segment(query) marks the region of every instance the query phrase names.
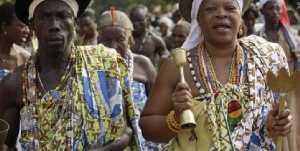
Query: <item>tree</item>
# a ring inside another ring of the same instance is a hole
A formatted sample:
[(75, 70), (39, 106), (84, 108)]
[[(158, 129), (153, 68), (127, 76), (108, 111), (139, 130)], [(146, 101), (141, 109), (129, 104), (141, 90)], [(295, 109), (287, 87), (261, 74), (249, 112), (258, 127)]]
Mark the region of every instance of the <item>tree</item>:
[(139, 4), (142, 4), (148, 7), (150, 12), (153, 13), (165, 13), (171, 10), (173, 5), (179, 1), (177, 0), (117, 0), (94, 0), (92, 5), (90, 6), (95, 9), (97, 17), (98, 16), (100, 16), (104, 11), (109, 10), (111, 6), (113, 6), (117, 9), (115, 10), (120, 10), (125, 12), (128, 13), (131, 8)]

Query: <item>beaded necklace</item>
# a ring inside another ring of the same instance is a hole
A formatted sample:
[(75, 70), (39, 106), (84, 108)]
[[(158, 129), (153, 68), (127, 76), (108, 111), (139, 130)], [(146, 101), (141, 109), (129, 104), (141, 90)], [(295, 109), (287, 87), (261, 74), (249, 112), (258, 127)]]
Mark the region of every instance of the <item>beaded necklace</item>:
[[(64, 75), (61, 79), (60, 84), (53, 90), (48, 91), (43, 98), (44, 98), (45, 102), (47, 101), (47, 105), (45, 106), (37, 102), (38, 97), (36, 92), (38, 92), (36, 83), (38, 79), (37, 80), (38, 71), (36, 61), (37, 63), (37, 57), (35, 56), (27, 62), (25, 64), (23, 75), (23, 100), (25, 104), (29, 109), (30, 124), (31, 124), (29, 131), (30, 135), (30, 141), (32, 145), (31, 148), (35, 150), (39, 150), (39, 143), (40, 133), (38, 127), (39, 123), (41, 123), (39, 115), (44, 115), (53, 104), (62, 105), (60, 113), (67, 113), (65, 120), (63, 114), (59, 114), (57, 117), (57, 124), (61, 125), (63, 121), (67, 121), (66, 132), (66, 150), (72, 150), (73, 138), (73, 126), (74, 128), (73, 121), (73, 109), (74, 103), (73, 105), (74, 86), (76, 82), (75, 71), (75, 66), (76, 62), (75, 55), (75, 51), (72, 46), (72, 50), (70, 53), (70, 59), (69, 64), (66, 68)], [(60, 91), (57, 90), (61, 90), (60, 95), (56, 98), (52, 97)], [(38, 107), (45, 109), (44, 112), (38, 113), (40, 111)], [(54, 135), (50, 141), (53, 143)], [(65, 82), (66, 84), (65, 88), (63, 88)], [(69, 76), (71, 78), (65, 78)], [(50, 94), (50, 91), (54, 92)], [(71, 68), (71, 70), (68, 69)]]
[[(188, 51), (187, 56), (189, 63), (190, 70), (197, 88), (199, 89), (200, 94), (207, 93), (211, 93), (215, 92), (218, 88), (220, 84), (221, 83), (217, 80), (215, 72), (209, 56), (202, 42), (198, 47), (198, 51), (196, 51), (196, 58), (195, 56), (196, 64), (196, 68), (194, 68), (192, 63), (192, 59), (189, 52)], [(232, 60), (230, 67), (230, 73), (228, 81), (230, 83), (237, 84), (242, 81), (243, 74), (244, 70), (244, 66), (242, 48), (238, 43), (236, 49), (236, 50), (233, 55)], [(197, 73), (200, 80), (198, 81), (196, 75), (196, 73), (194, 69), (197, 69)], [(204, 88), (201, 87), (201, 85), (200, 81), (202, 82)]]
[(126, 54), (125, 58), (128, 68), (128, 77), (131, 83), (133, 81), (133, 77), (134, 63), (133, 54), (129, 49)]

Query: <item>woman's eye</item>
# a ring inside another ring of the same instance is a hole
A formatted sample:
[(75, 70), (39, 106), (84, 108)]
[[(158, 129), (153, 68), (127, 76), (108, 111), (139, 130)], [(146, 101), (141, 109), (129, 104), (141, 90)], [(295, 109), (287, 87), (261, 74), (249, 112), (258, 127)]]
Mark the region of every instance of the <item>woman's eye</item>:
[(216, 8), (214, 7), (209, 7), (205, 9), (209, 11), (216, 10)]

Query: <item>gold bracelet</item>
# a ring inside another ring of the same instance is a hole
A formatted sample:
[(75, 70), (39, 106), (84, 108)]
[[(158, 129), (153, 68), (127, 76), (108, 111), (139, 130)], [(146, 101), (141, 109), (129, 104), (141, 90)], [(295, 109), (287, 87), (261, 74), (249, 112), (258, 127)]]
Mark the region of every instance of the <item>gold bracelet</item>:
[(173, 109), (167, 116), (166, 122), (169, 129), (174, 132), (177, 133), (181, 130), (180, 125), (176, 120), (174, 116), (175, 116), (175, 112)]

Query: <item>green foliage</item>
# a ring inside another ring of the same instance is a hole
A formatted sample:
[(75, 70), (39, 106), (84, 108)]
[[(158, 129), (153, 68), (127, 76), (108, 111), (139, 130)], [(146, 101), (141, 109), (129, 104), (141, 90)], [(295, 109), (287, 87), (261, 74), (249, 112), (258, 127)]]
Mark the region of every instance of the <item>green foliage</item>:
[(142, 4), (148, 7), (149, 11), (152, 13), (165, 13), (169, 11), (171, 11), (173, 5), (179, 1), (180, 0), (94, 0), (92, 6), (92, 8), (94, 8), (96, 12), (96, 15), (101, 15), (104, 11), (109, 10), (111, 6), (114, 6), (116, 10), (120, 10), (125, 12), (128, 13), (131, 8), (137, 5)]

